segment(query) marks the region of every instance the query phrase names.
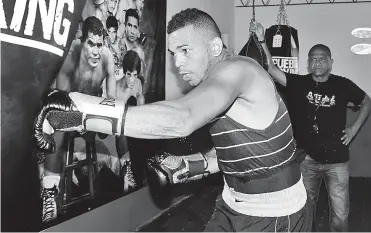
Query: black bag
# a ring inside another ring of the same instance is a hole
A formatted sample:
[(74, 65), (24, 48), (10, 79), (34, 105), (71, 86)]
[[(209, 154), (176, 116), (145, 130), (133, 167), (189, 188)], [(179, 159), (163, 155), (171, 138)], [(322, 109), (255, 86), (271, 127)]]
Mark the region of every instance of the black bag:
[(252, 58), (258, 62), (265, 70), (268, 70), (268, 63), (266, 55), (255, 33), (251, 33), (248, 41), (241, 50), (239, 54), (239, 55), (248, 57)]
[(296, 29), (288, 25), (274, 25), (267, 29), (266, 30), (265, 35), (266, 39), (266, 43), (269, 50), (272, 56), (273, 62), (283, 71), (289, 73), (298, 74), (299, 70), (299, 46), (298, 33)]

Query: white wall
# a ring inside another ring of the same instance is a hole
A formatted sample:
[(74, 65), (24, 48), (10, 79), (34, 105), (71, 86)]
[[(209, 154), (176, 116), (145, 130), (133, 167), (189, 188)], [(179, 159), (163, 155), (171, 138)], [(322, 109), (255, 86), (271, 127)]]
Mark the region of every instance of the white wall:
[[(234, 29), (233, 25), (234, 17), (234, 2), (231, 0), (167, 0), (167, 24), (172, 16), (177, 13), (184, 9), (189, 8), (197, 8), (206, 12), (212, 16), (218, 25), (220, 29), (222, 34), (229, 34), (229, 40), (231, 48), (234, 42)], [(177, 77), (177, 71), (174, 65), (173, 59), (167, 52), (166, 59), (166, 71), (165, 92), (167, 100), (178, 98), (188, 92), (191, 88), (188, 83), (186, 83), (179, 77)]]
[[(347, 77), (353, 81), (369, 94), (371, 94), (371, 55), (366, 56), (356, 55), (350, 51), (350, 47), (356, 43), (360, 43), (367, 40), (358, 39), (351, 35), (351, 31), (357, 27), (371, 27), (371, 3), (355, 3), (353, 4), (339, 4), (287, 6), (287, 13), (290, 24), (298, 30), (300, 49), (300, 60), (299, 65), (301, 74), (306, 73), (306, 60), (308, 51), (314, 44), (321, 43), (328, 45), (332, 51), (334, 60), (333, 73)], [(235, 40), (236, 52), (238, 53), (249, 38), (248, 25), (252, 16), (252, 7), (241, 8), (235, 7)], [(256, 20), (260, 22), (266, 29), (275, 23), (278, 9), (278, 7), (256, 7)], [(371, 43), (371, 39), (368, 39), (368, 43)]]
[[(333, 59), (334, 57), (333, 73), (344, 76), (350, 79), (363, 89), (367, 93), (371, 96), (371, 55), (355, 55), (350, 51), (350, 47), (355, 44), (364, 42), (371, 43), (371, 39), (359, 39), (352, 36), (351, 31), (357, 27), (371, 27), (371, 3), (356, 3), (352, 4), (337, 4), (294, 6), (287, 6), (287, 13), (290, 24), (298, 30), (300, 49), (300, 55), (299, 70), (301, 74), (307, 73), (306, 68), (307, 53), (314, 44), (321, 43), (328, 45), (332, 51)], [(371, 177), (371, 170), (369, 166), (371, 163), (371, 116), (369, 118), (350, 146), (350, 172), (351, 176)], [(248, 26), (252, 16), (252, 7), (241, 8), (235, 7), (235, 50), (238, 53), (247, 41), (249, 37)], [(278, 9), (278, 7), (256, 7), (256, 20), (260, 22), (266, 29), (275, 23)], [(348, 110), (348, 124), (351, 124), (355, 119), (357, 114)]]

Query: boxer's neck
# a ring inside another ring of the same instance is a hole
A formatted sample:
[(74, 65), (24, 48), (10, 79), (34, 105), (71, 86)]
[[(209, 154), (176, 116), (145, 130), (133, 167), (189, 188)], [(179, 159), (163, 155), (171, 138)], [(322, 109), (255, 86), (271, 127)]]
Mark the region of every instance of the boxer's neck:
[(229, 55), (227, 51), (224, 49), (223, 49), (221, 53), (215, 60), (214, 66), (215, 65), (220, 62), (227, 59)]

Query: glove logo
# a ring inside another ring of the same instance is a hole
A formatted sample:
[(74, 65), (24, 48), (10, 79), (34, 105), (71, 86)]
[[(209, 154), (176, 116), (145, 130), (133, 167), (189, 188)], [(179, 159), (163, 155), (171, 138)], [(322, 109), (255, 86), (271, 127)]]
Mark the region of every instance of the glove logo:
[(101, 102), (98, 104), (102, 105), (106, 105), (108, 106), (115, 107), (115, 99), (111, 98), (106, 98)]

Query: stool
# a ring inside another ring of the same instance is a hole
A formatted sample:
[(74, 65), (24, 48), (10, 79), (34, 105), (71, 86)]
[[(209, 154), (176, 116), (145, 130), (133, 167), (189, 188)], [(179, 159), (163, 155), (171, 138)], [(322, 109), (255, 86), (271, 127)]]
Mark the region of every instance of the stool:
[[(63, 162), (63, 171), (61, 177), (60, 191), (59, 202), (58, 207), (59, 211), (65, 212), (67, 208), (76, 203), (89, 199), (93, 202), (95, 200), (98, 181), (98, 167), (95, 140), (96, 133), (88, 132), (83, 135), (76, 133), (65, 133), (64, 137)], [(88, 174), (89, 192), (77, 197), (71, 198), (72, 185), (72, 178), (74, 169), (83, 167), (87, 165)], [(85, 140), (86, 152), (86, 159), (75, 162), (73, 161), (74, 149), (74, 143), (76, 138), (81, 137)]]

